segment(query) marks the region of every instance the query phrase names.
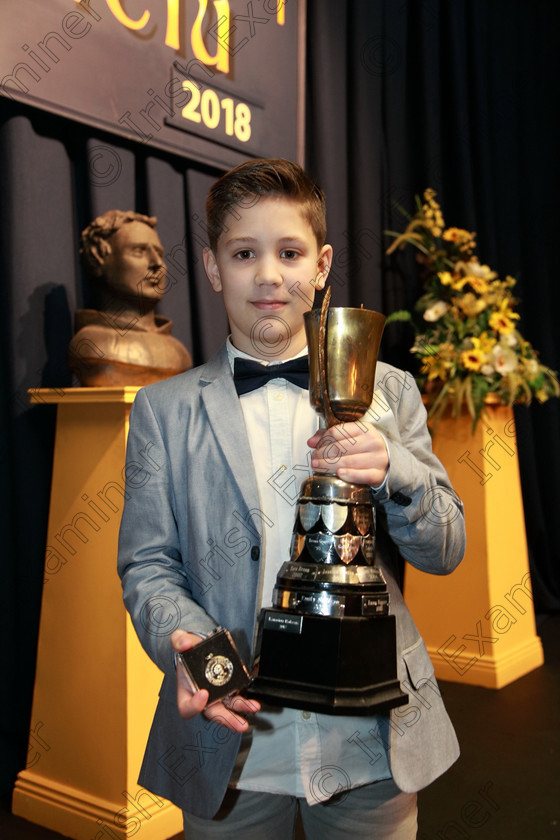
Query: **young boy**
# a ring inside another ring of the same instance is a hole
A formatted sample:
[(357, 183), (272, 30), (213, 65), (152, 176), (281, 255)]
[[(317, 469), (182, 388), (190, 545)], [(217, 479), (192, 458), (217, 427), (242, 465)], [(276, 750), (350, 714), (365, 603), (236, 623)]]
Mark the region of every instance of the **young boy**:
[[(426, 649), (405, 606), (396, 580), (398, 554), (428, 573), (447, 574), (460, 562), (464, 549), (464, 515), (443, 468), (432, 453), (421, 398), (411, 376), (380, 362), (377, 368), (376, 397), (364, 421), (320, 431), (298, 361), (289, 371), (269, 366), (306, 356), (303, 313), (310, 308), (315, 288), (324, 288), (333, 252), (325, 242), (324, 195), (296, 164), (281, 160), (253, 160), (227, 173), (211, 188), (207, 203), (210, 246), (202, 256), (213, 291), (222, 294), (232, 333), (216, 357), (200, 367), (139, 391), (132, 409), (128, 451), (149, 453), (150, 473), (139, 482), (132, 462), (119, 544), (119, 567), (126, 603), (143, 646), (165, 675), (139, 783), (183, 808), (186, 838), (291, 838), (298, 806), (307, 838), (412, 838), (416, 836), (416, 793), (455, 762), (459, 748), (440, 696)], [(249, 669), (260, 608), (270, 604), (277, 571), (288, 557), (297, 493), (285, 491), (291, 475), (298, 487), (310, 465), (315, 469), (333, 469), (333, 440), (341, 442), (335, 458), (339, 478), (370, 486), (377, 513), (377, 561), (385, 575), (397, 624), (398, 675), (410, 702), (387, 716), (336, 716), (261, 705), (239, 696), (207, 706), (208, 692), (191, 693), (181, 667), (175, 667), (175, 653), (187, 650), (220, 625), (229, 629)], [(240, 370), (247, 362), (259, 362), (256, 378)]]

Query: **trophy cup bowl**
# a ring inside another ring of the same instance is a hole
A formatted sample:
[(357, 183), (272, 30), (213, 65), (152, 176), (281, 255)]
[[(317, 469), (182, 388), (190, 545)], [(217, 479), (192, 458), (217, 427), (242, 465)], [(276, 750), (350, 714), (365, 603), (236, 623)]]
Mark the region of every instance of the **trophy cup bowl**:
[[(375, 514), (369, 486), (347, 483), (333, 474), (315, 472), (301, 484), (289, 560), (280, 568), (273, 594), (273, 607), (261, 610), (256, 660), (258, 671), (249, 694), (267, 702), (334, 714), (368, 714), (384, 712), (409, 700), (401, 691), (396, 672), (396, 619), (389, 612), (389, 598), (385, 577), (375, 562)], [(327, 288), (322, 308), (304, 314), (309, 353), (310, 402), (329, 426), (361, 419), (373, 401), (376, 364), (385, 316), (362, 308), (329, 308), (330, 292)]]
[[(324, 351), (326, 362), (326, 388), (332, 411), (337, 422), (346, 422), (359, 419), (367, 412), (373, 398), (375, 375), (379, 347), (386, 318), (382, 314), (361, 308), (329, 308), (326, 323), (326, 344)], [(322, 329), (321, 318), (322, 310), (316, 309), (304, 314), (309, 356), (310, 402), (318, 413), (325, 415), (325, 403), (320, 366)]]

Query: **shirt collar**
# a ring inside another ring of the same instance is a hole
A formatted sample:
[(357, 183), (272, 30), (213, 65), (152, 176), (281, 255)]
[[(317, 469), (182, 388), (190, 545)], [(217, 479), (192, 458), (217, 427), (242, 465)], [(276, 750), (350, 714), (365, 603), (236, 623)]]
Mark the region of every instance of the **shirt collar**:
[[(235, 358), (242, 358), (251, 360), (259, 363), (265, 366), (278, 363), (279, 360), (275, 358), (271, 358), (264, 360), (235, 348), (231, 341), (231, 336), (228, 336), (226, 343), (226, 347), (231, 370), (233, 373), (234, 361)], [(307, 346), (298, 353), (288, 358), (284, 358), (280, 361), (285, 362), (307, 355)]]

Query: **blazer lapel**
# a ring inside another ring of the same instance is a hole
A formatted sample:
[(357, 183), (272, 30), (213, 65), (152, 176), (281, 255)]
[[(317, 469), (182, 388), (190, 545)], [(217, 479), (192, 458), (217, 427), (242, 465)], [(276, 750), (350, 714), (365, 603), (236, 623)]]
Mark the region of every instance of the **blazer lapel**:
[[(202, 399), (217, 441), (227, 462), (240, 493), (249, 511), (255, 509), (260, 510), (260, 501), (251, 452), (239, 399), (234, 384), (225, 344), (218, 354), (203, 367), (199, 382)], [(262, 535), (261, 517), (257, 516), (253, 520), (258, 531)]]

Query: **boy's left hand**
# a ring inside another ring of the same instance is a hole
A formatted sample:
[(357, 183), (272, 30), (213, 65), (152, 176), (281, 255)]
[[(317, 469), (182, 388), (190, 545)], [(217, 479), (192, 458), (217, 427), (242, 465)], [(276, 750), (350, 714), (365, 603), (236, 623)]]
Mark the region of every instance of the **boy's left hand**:
[(313, 448), (311, 465), (314, 470), (332, 473), (336, 472), (337, 476), (351, 483), (361, 484), (378, 487), (383, 483), (389, 466), (389, 458), (385, 441), (373, 424), (360, 421), (340, 424), (327, 429), (320, 429), (306, 442)]

